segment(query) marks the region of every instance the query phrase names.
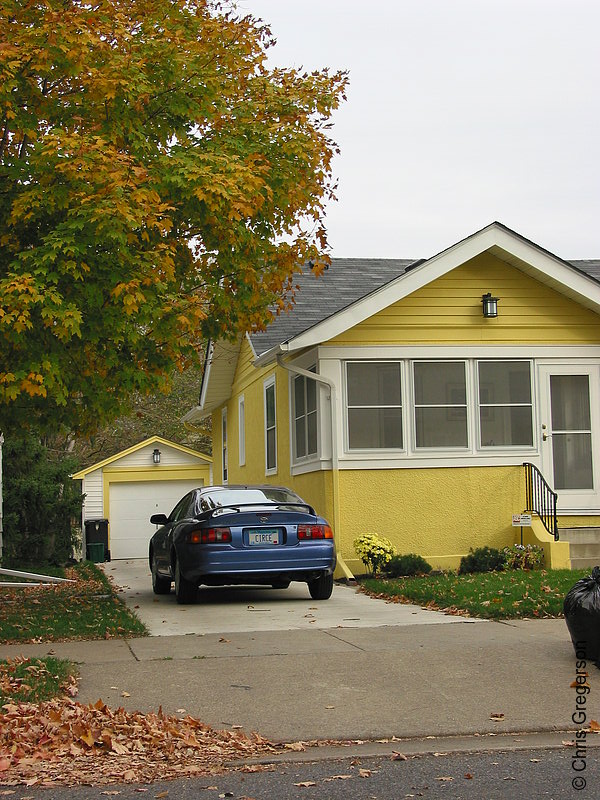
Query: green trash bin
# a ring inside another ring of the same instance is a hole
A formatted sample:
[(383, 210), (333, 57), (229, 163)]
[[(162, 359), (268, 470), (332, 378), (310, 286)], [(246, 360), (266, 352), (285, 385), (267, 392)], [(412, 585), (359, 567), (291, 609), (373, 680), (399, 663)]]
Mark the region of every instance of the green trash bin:
[(87, 560), (91, 561), (95, 563), (100, 563), (104, 562), (104, 550), (105, 552), (104, 544), (100, 542), (101, 543), (89, 543), (86, 545), (87, 555)]

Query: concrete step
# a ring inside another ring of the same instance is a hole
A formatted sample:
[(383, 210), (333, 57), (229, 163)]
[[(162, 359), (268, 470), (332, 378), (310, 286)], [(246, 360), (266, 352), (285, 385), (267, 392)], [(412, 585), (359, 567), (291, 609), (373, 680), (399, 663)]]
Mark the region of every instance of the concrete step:
[(596, 527), (582, 527), (578, 528), (559, 528), (559, 540), (579, 544), (591, 545), (596, 544), (600, 547), (600, 528)]
[(600, 558), (583, 558), (571, 557), (571, 570), (580, 569), (590, 569), (590, 573), (594, 566), (600, 566)]

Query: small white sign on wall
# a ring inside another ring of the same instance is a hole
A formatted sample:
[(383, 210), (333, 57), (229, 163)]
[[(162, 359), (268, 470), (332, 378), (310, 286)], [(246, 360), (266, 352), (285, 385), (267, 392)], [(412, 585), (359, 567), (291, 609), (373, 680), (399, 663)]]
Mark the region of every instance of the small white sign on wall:
[(522, 513), (520, 514), (512, 514), (512, 527), (531, 527), (532, 523), (532, 514)]

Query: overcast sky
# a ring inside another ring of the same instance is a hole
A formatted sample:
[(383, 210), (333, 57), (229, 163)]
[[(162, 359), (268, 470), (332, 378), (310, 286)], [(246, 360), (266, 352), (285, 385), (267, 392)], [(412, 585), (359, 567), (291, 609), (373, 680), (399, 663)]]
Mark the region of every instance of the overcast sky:
[(271, 52), (272, 63), (312, 69), (325, 66), (350, 70), (348, 100), (335, 115), (333, 136), (343, 151), (333, 164), (339, 183), (338, 202), (328, 207), (327, 226), (333, 256), (420, 258), (431, 256), (496, 219), (563, 258), (600, 258), (600, 1), (594, 0), (294, 0), (238, 0), (239, 9), (267, 21), (279, 43)]

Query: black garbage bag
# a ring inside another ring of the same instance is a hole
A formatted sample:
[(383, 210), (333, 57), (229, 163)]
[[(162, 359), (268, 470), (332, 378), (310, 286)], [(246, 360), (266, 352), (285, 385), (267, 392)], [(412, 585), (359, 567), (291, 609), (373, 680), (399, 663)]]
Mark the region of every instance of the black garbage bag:
[(595, 566), (590, 576), (581, 579), (571, 588), (565, 598), (563, 607), (565, 619), (577, 657), (590, 661), (600, 668), (600, 566)]

